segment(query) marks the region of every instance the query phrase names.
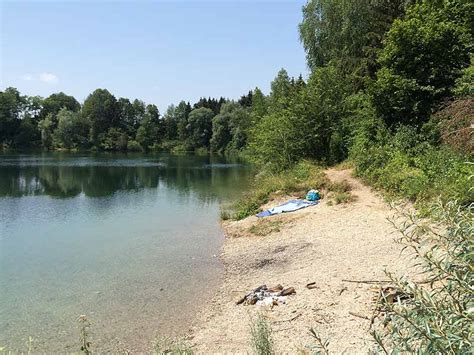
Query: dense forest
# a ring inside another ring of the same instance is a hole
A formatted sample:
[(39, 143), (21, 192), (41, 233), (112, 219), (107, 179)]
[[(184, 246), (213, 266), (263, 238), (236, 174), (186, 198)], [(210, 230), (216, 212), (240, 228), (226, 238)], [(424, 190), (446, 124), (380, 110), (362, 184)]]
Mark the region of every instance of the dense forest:
[(291, 78), (283, 68), (278, 73), (267, 96), (257, 88), (237, 100), (203, 98), (194, 104), (183, 101), (176, 105), (170, 105), (162, 115), (156, 105), (117, 97), (104, 89), (96, 89), (81, 104), (73, 97), (60, 92), (46, 98), (22, 96), (14, 87), (0, 93), (0, 144), (5, 148), (78, 149), (113, 151), (148, 151), (153, 150), (186, 151), (200, 149), (216, 152), (241, 153), (258, 165), (272, 171), (288, 168), (304, 158), (332, 164), (351, 158), (359, 175), (376, 186), (403, 194), (415, 200), (436, 191), (469, 202), (473, 196), (466, 194), (469, 168), (464, 162), (472, 157), (473, 147), (471, 132), (473, 113), (474, 70), (472, 64), (474, 10), (472, 1), (460, 0), (366, 0), (360, 1), (326, 0), (310, 0), (303, 8), (303, 19), (299, 26), (300, 38), (306, 52), (310, 73), (308, 77)]
[(14, 88), (7, 88), (4, 92), (0, 92), (0, 140), (4, 148), (31, 148), (117, 151), (145, 151), (165, 149), (190, 150), (203, 148), (221, 152), (232, 147), (238, 150), (242, 149), (246, 143), (245, 127), (248, 123), (252, 93), (235, 102), (224, 99), (202, 98), (193, 105), (182, 100), (177, 106), (170, 105), (163, 116), (155, 104), (147, 104), (137, 99), (132, 101), (126, 98), (117, 98), (106, 89), (97, 89), (88, 96), (82, 105), (73, 97), (62, 92), (53, 94), (46, 98), (23, 96)]

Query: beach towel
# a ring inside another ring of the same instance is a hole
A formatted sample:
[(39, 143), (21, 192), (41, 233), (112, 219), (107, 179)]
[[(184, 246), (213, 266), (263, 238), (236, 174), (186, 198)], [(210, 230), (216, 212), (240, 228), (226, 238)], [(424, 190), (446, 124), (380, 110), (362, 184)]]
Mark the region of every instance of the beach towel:
[(296, 199), (298, 200), (290, 200), (283, 204), (259, 213), (256, 216), (260, 218), (287, 212), (291, 212), (304, 208), (318, 204), (315, 202), (302, 200)]

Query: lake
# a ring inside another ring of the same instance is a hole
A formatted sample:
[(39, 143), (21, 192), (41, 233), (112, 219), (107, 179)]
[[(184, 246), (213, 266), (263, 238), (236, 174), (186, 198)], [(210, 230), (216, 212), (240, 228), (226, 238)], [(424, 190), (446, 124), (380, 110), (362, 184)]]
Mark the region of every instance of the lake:
[(94, 351), (148, 351), (156, 336), (179, 334), (188, 328), (197, 312), (209, 301), (218, 286), (222, 270), (218, 257), (223, 238), (219, 220), (220, 206), (238, 197), (246, 189), (252, 175), (251, 169), (238, 161), (216, 156), (174, 155), (44, 153), (35, 155), (0, 154), (0, 345), (15, 351), (32, 349), (51, 352), (80, 351), (78, 316), (84, 314), (91, 321), (90, 338)]

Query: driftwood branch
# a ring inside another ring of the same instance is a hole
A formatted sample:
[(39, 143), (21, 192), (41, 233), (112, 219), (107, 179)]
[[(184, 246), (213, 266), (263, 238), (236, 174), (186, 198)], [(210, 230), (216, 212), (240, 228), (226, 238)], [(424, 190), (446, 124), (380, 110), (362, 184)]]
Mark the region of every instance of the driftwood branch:
[(281, 320), (277, 320), (273, 321), (273, 323), (277, 323), (290, 322), (296, 319), (302, 315), (302, 313), (300, 313), (295, 316), (289, 319)]
[(353, 316), (368, 320), (370, 320), (370, 318), (369, 317), (355, 312), (349, 311), (349, 314)]
[(390, 283), (393, 281), (389, 280), (353, 280), (343, 279), (342, 281), (344, 282), (357, 283), (374, 284), (386, 283)]

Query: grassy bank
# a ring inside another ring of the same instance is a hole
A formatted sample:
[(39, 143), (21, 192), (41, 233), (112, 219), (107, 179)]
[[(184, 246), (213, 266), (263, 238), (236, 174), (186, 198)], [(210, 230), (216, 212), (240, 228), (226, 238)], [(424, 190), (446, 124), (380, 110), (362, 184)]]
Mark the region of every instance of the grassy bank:
[(261, 206), (273, 199), (288, 196), (294, 196), (298, 198), (304, 198), (309, 190), (314, 189), (319, 190), (321, 197), (329, 199), (329, 204), (339, 204), (353, 201), (354, 197), (351, 193), (351, 186), (347, 181), (333, 182), (329, 180), (324, 171), (325, 166), (309, 160), (303, 160), (291, 168), (286, 170), (275, 173), (265, 171), (257, 175), (253, 183), (248, 192), (244, 194), (242, 198), (232, 205), (225, 208), (221, 211), (221, 218), (224, 220), (232, 219), (239, 220), (255, 214), (261, 211)]
[(329, 181), (324, 172), (322, 167), (313, 162), (304, 160), (300, 162), (292, 168), (278, 173), (264, 172), (258, 174), (248, 192), (234, 204), (222, 210), (221, 215), (222, 220), (233, 219), (239, 220), (259, 212), (261, 207), (270, 200), (280, 196), (295, 195), (298, 197), (304, 197), (309, 189), (323, 189), (329, 186)]

